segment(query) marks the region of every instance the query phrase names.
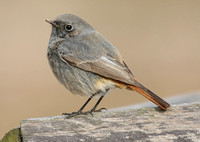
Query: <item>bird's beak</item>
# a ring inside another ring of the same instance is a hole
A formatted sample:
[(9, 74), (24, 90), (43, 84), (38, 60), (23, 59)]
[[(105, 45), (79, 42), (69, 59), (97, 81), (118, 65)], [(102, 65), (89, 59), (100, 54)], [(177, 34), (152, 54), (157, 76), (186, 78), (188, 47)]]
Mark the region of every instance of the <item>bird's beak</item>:
[(62, 28), (62, 27), (58, 25), (54, 22), (54, 20), (45, 19), (46, 22), (57, 28), (63, 29)]
[(53, 20), (45, 19), (45, 21), (55, 27), (59, 27)]
[(53, 21), (48, 19), (45, 19), (46, 22), (52, 25), (53, 25)]

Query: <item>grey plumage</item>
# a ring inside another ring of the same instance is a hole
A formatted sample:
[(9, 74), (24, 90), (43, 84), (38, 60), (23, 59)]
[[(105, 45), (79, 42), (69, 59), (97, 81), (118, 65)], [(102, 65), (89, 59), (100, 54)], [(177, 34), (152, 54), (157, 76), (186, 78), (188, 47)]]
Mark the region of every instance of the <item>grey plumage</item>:
[[(109, 85), (104, 88), (96, 85), (96, 83), (102, 76), (120, 81), (130, 84), (134, 84), (134, 81), (131, 76), (126, 67), (123, 63), (119, 51), (100, 34), (84, 21), (77, 17), (73, 15), (63, 15), (56, 18), (55, 20), (58, 24), (63, 25), (62, 29), (57, 28), (53, 26), (51, 37), (49, 42), (48, 51), (48, 57), (50, 65), (55, 75), (60, 82), (65, 85), (65, 87), (75, 94), (92, 96), (91, 95), (97, 92), (106, 92), (107, 89), (114, 88), (114, 83), (111, 82)], [(64, 32), (64, 24), (69, 23), (73, 25), (74, 31), (72, 32)]]
[(123, 61), (121, 56), (118, 50), (106, 39), (91, 26), (86, 22), (80, 18), (74, 15), (69, 14), (65, 14), (57, 17), (52, 21), (47, 20), (52, 26), (52, 31), (51, 36), (49, 42), (48, 51), (48, 55), (49, 63), (54, 74), (59, 81), (68, 89), (75, 94), (91, 96), (88, 100), (78, 112), (80, 113), (85, 106), (90, 101), (93, 96), (101, 96), (99, 100), (92, 110), (93, 112), (99, 103), (102, 99), (105, 94), (111, 89), (116, 87), (121, 88), (125, 88), (137, 91), (138, 92), (156, 104), (163, 109), (166, 110), (170, 105), (148, 89), (141, 84), (135, 80), (134, 76)]

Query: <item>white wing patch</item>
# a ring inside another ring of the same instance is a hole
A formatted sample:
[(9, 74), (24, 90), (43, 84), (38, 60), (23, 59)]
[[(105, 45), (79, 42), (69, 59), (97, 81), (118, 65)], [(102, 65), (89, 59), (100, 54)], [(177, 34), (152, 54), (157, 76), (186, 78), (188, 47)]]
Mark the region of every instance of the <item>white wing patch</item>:
[(103, 56), (100, 58), (106, 62), (110, 63), (116, 66), (119, 66), (114, 62), (113, 62), (104, 56)]
[(123, 68), (111, 60), (104, 56), (103, 55), (100, 59), (106, 62), (107, 63), (109, 63), (104, 65), (110, 66), (109, 67), (119, 71), (119, 72), (123, 71), (119, 68)]

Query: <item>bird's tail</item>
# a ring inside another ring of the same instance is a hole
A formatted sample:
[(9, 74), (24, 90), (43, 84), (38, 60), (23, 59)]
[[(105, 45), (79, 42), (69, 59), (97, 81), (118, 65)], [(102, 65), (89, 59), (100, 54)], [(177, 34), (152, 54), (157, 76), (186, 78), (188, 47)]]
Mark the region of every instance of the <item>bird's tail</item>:
[[(154, 93), (148, 89), (138, 82), (136, 83), (140, 84), (136, 86), (128, 85), (127, 85), (129, 89), (136, 91), (151, 101), (160, 107), (161, 109), (166, 110), (170, 107), (170, 104), (169, 104)], [(134, 80), (136, 81), (135, 78)]]

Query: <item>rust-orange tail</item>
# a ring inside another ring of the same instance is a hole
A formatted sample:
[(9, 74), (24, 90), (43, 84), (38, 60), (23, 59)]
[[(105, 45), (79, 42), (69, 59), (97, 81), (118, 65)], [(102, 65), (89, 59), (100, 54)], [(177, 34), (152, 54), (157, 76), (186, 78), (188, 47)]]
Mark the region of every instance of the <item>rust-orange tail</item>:
[(170, 107), (170, 104), (169, 104), (154, 93), (145, 87), (141, 84), (139, 82), (140, 86), (140, 87), (133, 86), (131, 85), (127, 85), (129, 88), (135, 91), (136, 91), (151, 101), (160, 107), (161, 109), (166, 110)]

